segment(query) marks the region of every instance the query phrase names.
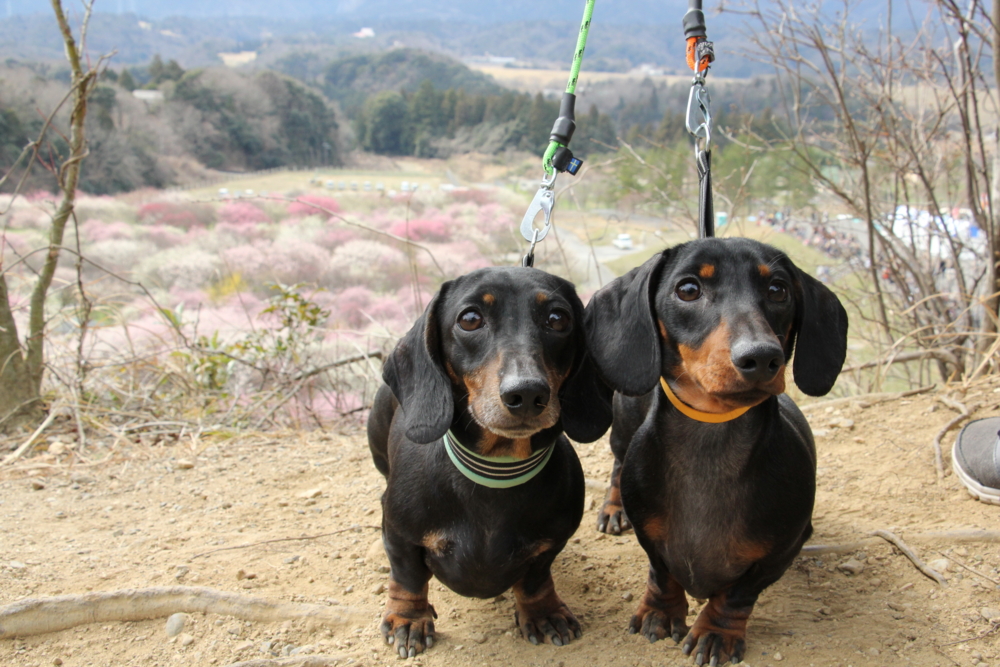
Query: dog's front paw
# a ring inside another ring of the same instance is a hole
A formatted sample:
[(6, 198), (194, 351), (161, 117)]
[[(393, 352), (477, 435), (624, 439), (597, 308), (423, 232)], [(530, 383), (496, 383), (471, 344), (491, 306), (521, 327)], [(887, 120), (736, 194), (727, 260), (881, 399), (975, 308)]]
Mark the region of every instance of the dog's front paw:
[(395, 646), (398, 654), (401, 658), (413, 657), (432, 647), (434, 642), (434, 618), (436, 618), (433, 607), (429, 607), (428, 611), (417, 617), (391, 612), (386, 613), (381, 624), (381, 632), (387, 643)]
[(652, 643), (670, 636), (677, 644), (688, 631), (684, 616), (669, 613), (661, 609), (647, 605), (644, 600), (630, 620), (629, 629), (630, 634), (640, 634), (646, 638)]
[(750, 609), (735, 609), (728, 607), (722, 599), (712, 598), (700, 614), (682, 643), (683, 654), (693, 656), (696, 665), (708, 665), (712, 667), (724, 664), (729, 661), (735, 664), (741, 662), (746, 649), (746, 627)]
[(598, 514), (597, 529), (600, 532), (614, 535), (618, 535), (628, 530), (632, 527), (620, 503), (615, 503), (610, 500), (606, 500)]
[(563, 646), (569, 644), (573, 639), (582, 637), (582, 629), (580, 623), (566, 605), (559, 599), (559, 606), (550, 609), (540, 608), (516, 609), (515, 614), (515, 621), (519, 628), (523, 637), (535, 645), (543, 643), (547, 637), (551, 643), (557, 646)]

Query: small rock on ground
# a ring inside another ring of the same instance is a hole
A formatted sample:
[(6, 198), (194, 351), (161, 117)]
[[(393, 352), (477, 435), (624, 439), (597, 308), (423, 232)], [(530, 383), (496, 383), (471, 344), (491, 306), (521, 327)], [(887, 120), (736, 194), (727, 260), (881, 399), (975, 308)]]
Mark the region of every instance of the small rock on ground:
[(864, 571), (865, 563), (853, 558), (838, 565), (837, 569), (846, 574), (851, 575), (857, 575)]
[(175, 613), (167, 619), (165, 630), (168, 637), (174, 637), (180, 635), (184, 628), (186, 620), (186, 615), (182, 613)]
[(939, 573), (946, 573), (950, 568), (950, 561), (946, 559), (942, 558), (943, 559), (937, 559), (929, 562), (928, 566)]

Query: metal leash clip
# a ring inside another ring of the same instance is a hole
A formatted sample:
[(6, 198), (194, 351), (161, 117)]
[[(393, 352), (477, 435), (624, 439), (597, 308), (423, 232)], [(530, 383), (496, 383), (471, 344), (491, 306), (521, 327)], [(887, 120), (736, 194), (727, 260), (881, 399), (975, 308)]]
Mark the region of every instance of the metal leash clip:
[[(531, 245), (528, 253), (524, 259), (524, 266), (531, 266), (535, 245), (546, 237), (551, 227), (551, 215), (555, 200), (554, 189), (557, 173), (553, 171), (551, 175), (547, 175), (543, 178), (540, 186), (528, 208), (522, 221), (520, 229), (523, 236)], [(535, 228), (535, 219), (540, 212), (544, 213), (544, 222), (541, 228)]]
[(689, 95), (686, 119), (686, 130), (696, 138), (696, 153), (707, 151), (711, 142), (713, 123), (711, 111), (711, 100), (708, 90), (704, 87), (705, 79), (703, 75), (699, 74), (694, 79)]

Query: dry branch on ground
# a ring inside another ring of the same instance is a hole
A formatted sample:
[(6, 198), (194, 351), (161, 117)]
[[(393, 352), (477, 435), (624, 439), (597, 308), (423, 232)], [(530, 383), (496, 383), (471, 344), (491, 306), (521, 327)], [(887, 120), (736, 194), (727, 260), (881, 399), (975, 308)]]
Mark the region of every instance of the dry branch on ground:
[(270, 601), (207, 588), (178, 586), (174, 587), (157, 587), (23, 600), (0, 608), (0, 639), (50, 633), (92, 623), (135, 621), (167, 617), (175, 613), (213, 613), (258, 622), (271, 622), (298, 619), (308, 619), (321, 624), (333, 626), (343, 625), (352, 612), (346, 608), (334, 609), (319, 605)]

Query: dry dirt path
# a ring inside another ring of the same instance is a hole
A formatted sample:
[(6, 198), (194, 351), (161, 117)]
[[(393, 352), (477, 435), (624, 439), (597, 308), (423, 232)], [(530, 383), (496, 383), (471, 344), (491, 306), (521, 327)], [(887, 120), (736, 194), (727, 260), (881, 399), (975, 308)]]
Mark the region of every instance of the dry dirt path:
[[(338, 654), (360, 666), (400, 662), (378, 634), (387, 567), (378, 538), (383, 481), (371, 464), (362, 430), (352, 426), (343, 432), (291, 433), (155, 447), (134, 444), (108, 462), (89, 467), (68, 465), (68, 456), (40, 455), (0, 474), (0, 605), (30, 597), (177, 584), (209, 587), (276, 600), (318, 603), (342, 609), (351, 620), (344, 628), (327, 629), (304, 622), (255, 623), (196, 613), (188, 617), (183, 638), (167, 639), (163, 620), (85, 626), (48, 635), (0, 641), (0, 666), (223, 665), (293, 652)], [(750, 623), (747, 665), (758, 666), (1000, 665), (1000, 632), (960, 644), (991, 629), (980, 611), (1000, 606), (1000, 545), (910, 543), (924, 560), (948, 559), (947, 588), (935, 585), (885, 542), (874, 542), (855, 553), (801, 557), (780, 582), (764, 593)], [(904, 539), (934, 530), (1000, 529), (1000, 509), (972, 501), (951, 475), (937, 483), (930, 445), (935, 433), (956, 414), (927, 394), (866, 408), (855, 405), (809, 413), (818, 441), (819, 465), (814, 544), (850, 543), (877, 529), (891, 529)], [(645, 583), (645, 557), (632, 535), (604, 537), (593, 530), (601, 492), (590, 490), (583, 524), (553, 568), (558, 590), (583, 622), (585, 636), (566, 647), (532, 647), (516, 635), (511, 595), (494, 600), (462, 599), (432, 581), (432, 601), (440, 615), (436, 647), (411, 663), (428, 666), (535, 665), (542, 667), (650, 666), (690, 664), (669, 641), (651, 645), (625, 629)], [(605, 441), (578, 447), (588, 479), (606, 480), (612, 461)], [(1000, 414), (1000, 383), (988, 380), (959, 399), (983, 405), (976, 416)], [(344, 532), (308, 540), (278, 542), (196, 556), (210, 550), (288, 537), (323, 534), (347, 528)], [(852, 558), (864, 564), (862, 573), (846, 575), (837, 566)]]

